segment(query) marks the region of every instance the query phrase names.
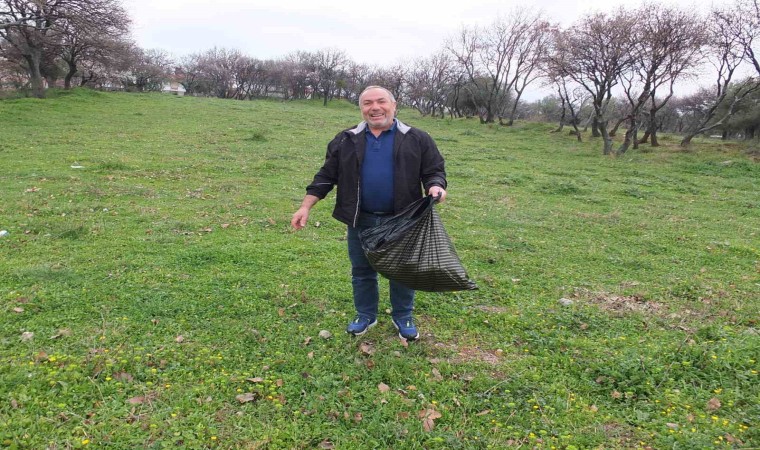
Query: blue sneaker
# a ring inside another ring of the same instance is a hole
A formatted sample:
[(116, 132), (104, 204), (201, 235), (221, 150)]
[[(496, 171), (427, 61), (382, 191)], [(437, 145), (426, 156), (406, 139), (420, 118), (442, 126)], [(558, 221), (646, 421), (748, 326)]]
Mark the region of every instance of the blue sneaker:
[(419, 334), (417, 329), (414, 323), (412, 316), (408, 316), (400, 319), (393, 318), (392, 321), (394, 325), (399, 331), (399, 337), (411, 341), (415, 340), (419, 338)]
[(360, 336), (366, 333), (370, 328), (374, 327), (377, 323), (377, 319), (364, 316), (357, 315), (356, 318), (349, 323), (346, 329), (346, 332), (354, 336)]

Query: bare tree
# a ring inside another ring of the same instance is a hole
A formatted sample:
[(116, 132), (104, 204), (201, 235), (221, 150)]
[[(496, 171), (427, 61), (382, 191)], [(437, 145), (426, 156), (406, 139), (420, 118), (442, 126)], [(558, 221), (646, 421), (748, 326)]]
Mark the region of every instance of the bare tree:
[(71, 81), (78, 71), (78, 65), (88, 59), (102, 58), (104, 54), (118, 47), (117, 41), (128, 43), (127, 37), (131, 21), (126, 12), (115, 0), (104, 0), (98, 7), (110, 9), (110, 14), (102, 14), (103, 20), (98, 23), (93, 23), (90, 19), (77, 16), (70, 17), (61, 23), (59, 34), (60, 39), (57, 45), (60, 56), (67, 66), (68, 71), (65, 76), (64, 87), (68, 90), (71, 86)]
[(509, 123), (513, 122), (517, 104), (526, 86), (537, 79), (537, 67), (548, 37), (546, 32), (548, 25), (542, 18), (541, 14), (522, 9), (515, 9), (508, 17), (496, 19), (489, 27), (464, 27), (457, 37), (448, 41), (446, 46), (468, 77), (472, 89), (471, 93), (479, 106), (481, 123), (493, 123), (498, 115), (500, 119), (508, 114), (511, 91), (515, 92)]
[[(760, 72), (756, 78), (748, 78), (732, 87), (732, 80), (738, 68), (748, 58), (755, 68), (757, 61), (753, 61), (754, 51), (747, 51), (747, 44), (752, 48), (753, 39), (749, 38), (760, 31), (748, 29), (745, 25), (747, 19), (746, 12), (739, 8), (730, 8), (712, 10), (708, 26), (710, 45), (709, 59), (716, 71), (716, 80), (713, 89), (712, 101), (707, 104), (701, 119), (686, 133), (680, 144), (683, 147), (687, 147), (696, 135), (704, 133), (720, 126), (733, 115), (737, 107), (742, 100), (760, 87)], [(739, 0), (736, 2), (740, 6), (746, 2)], [(725, 101), (725, 108), (719, 109)], [(717, 114), (720, 109), (721, 115)]]
[(170, 56), (165, 51), (158, 49), (152, 49), (144, 50), (140, 48), (135, 48), (131, 66), (128, 71), (122, 77), (122, 83), (126, 89), (134, 89), (139, 92), (150, 91), (160, 91), (173, 70), (174, 63)]
[(370, 79), (374, 69), (364, 64), (357, 63), (353, 61), (349, 61), (344, 70), (346, 98), (352, 102), (357, 103), (359, 94), (368, 86), (370, 86)]
[(581, 133), (578, 127), (580, 123), (579, 115), (582, 107), (590, 97), (582, 87), (575, 83), (570, 75), (570, 48), (559, 41), (565, 36), (559, 29), (553, 29), (550, 34), (551, 38), (547, 46), (546, 53), (541, 62), (541, 71), (543, 75), (556, 88), (561, 104), (562, 111), (559, 125), (555, 132), (561, 132), (566, 122), (566, 112), (570, 110), (570, 118), (569, 122), (573, 127), (578, 142), (582, 141)]
[(33, 95), (42, 98), (44, 94), (43, 74), (41, 70), (44, 54), (58, 43), (66, 25), (75, 23), (80, 27), (86, 23), (88, 27), (96, 28), (101, 24), (109, 22), (115, 9), (120, 9), (116, 0), (0, 0), (0, 40), (4, 40), (16, 49), (26, 62), (29, 73)]
[(603, 152), (606, 156), (612, 152), (612, 140), (607, 129), (608, 121), (608, 107), (612, 98), (612, 88), (618, 84), (621, 74), (631, 67), (635, 59), (631, 53), (630, 32), (635, 26), (635, 17), (621, 8), (611, 16), (600, 13), (587, 16), (560, 34), (556, 43), (567, 56), (566, 63), (566, 74), (591, 95), (594, 112), (594, 120), (604, 142)]
[(438, 110), (444, 118), (447, 99), (447, 95), (450, 89), (450, 83), (452, 79), (452, 61), (448, 52), (442, 51), (427, 58), (423, 58), (416, 61), (410, 73), (407, 85), (407, 102), (424, 115), (435, 115)]
[(402, 103), (405, 101), (403, 92), (405, 84), (407, 80), (410, 69), (407, 64), (402, 63), (398, 63), (386, 68), (376, 69), (370, 77), (370, 84), (383, 86), (392, 92), (397, 102)]
[[(676, 8), (672, 8), (656, 4), (648, 4), (636, 11), (639, 25), (634, 32), (633, 50), (636, 56), (633, 69), (621, 79), (630, 107), (628, 114), (629, 124), (625, 140), (617, 152), (624, 153), (632, 143), (634, 148), (651, 138), (651, 146), (658, 146), (657, 135), (657, 112), (664, 107), (673, 96), (676, 83), (691, 73), (702, 61), (701, 51), (706, 41), (705, 26), (704, 19)], [(636, 135), (640, 122), (639, 118), (647, 102), (649, 104), (648, 119), (648, 127), (641, 141), (636, 140)]]
[(339, 78), (349, 60), (344, 51), (336, 49), (324, 49), (318, 51), (313, 54), (314, 70), (313, 88), (317, 89), (319, 93), (323, 98), (323, 105), (326, 106), (328, 101), (331, 100)]
[(552, 30), (557, 28), (543, 19), (540, 13), (535, 15), (527, 17), (522, 26), (521, 34), (521, 38), (518, 42), (513, 65), (514, 69), (511, 79), (507, 81), (507, 86), (511, 86), (515, 94), (507, 125), (513, 125), (520, 100), (526, 88), (541, 77), (540, 67), (549, 47)]

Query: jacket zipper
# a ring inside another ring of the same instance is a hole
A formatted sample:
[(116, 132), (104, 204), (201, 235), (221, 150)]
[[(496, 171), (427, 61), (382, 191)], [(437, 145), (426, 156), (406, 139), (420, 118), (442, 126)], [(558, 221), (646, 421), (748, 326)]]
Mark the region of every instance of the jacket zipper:
[(356, 228), (358, 223), (358, 219), (360, 208), (360, 189), (361, 177), (359, 177), (359, 179), (357, 183), (357, 194), (356, 209), (353, 223), (353, 227)]

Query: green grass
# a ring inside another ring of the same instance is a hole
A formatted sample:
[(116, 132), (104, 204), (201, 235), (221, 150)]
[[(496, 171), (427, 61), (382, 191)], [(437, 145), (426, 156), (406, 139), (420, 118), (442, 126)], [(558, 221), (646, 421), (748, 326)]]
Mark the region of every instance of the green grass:
[[(331, 218), (333, 195), (314, 209), (308, 229), (293, 233), (288, 224), (334, 133), (359, 121), (358, 109), (342, 102), (242, 102), (77, 90), (55, 93), (48, 99), (0, 100), (0, 228), (10, 231), (0, 242), (0, 445), (10, 448), (496, 448), (693, 448), (759, 447), (760, 385), (758, 381), (760, 272), (760, 168), (737, 144), (697, 142), (691, 152), (680, 151), (675, 138), (663, 137), (663, 147), (618, 158), (602, 157), (600, 143), (551, 133), (552, 125), (520, 123), (513, 127), (483, 126), (472, 120), (432, 120), (403, 109), (400, 119), (429, 131), (447, 159), (450, 199), (438, 208), (478, 291), (446, 294), (418, 293), (417, 314), (423, 338), (405, 348), (384, 313), (370, 334), (355, 340), (342, 331), (353, 312), (344, 226)], [(440, 413), (431, 432), (424, 429), (421, 416), (428, 409)], [(235, 396), (253, 393), (251, 402), (240, 403)], [(322, 329), (334, 334), (328, 341), (317, 336)], [(386, 284), (381, 309), (388, 308)]]

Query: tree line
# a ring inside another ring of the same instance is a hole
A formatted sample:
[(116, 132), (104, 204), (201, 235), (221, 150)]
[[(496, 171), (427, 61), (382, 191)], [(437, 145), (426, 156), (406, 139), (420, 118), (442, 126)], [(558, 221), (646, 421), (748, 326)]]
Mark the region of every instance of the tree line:
[[(130, 18), (118, 0), (0, 0), (0, 87), (29, 90), (32, 96), (44, 97), (46, 86), (78, 86), (136, 91), (160, 91), (170, 80), (183, 86), (187, 94), (243, 100), (270, 97), (286, 99), (319, 98), (325, 103), (335, 98), (358, 102), (358, 95), (366, 86), (380, 84), (391, 90), (401, 104), (417, 109), (422, 115), (477, 118), (483, 123), (513, 124), (519, 117), (559, 121), (557, 132), (572, 126), (572, 133), (578, 140), (589, 127), (593, 137), (601, 137), (604, 153), (622, 153), (643, 143), (658, 146), (658, 131), (682, 133), (684, 146), (696, 135), (719, 132), (724, 136), (756, 137), (760, 121), (760, 68), (757, 37), (760, 32), (760, 6), (757, 0), (734, 0), (701, 16), (678, 8), (652, 3), (636, 8), (589, 14), (564, 28), (546, 19), (543, 13), (518, 8), (485, 26), (465, 26), (443, 42), (435, 54), (385, 68), (354, 62), (343, 50), (332, 48), (313, 51), (296, 51), (278, 59), (258, 59), (235, 49), (215, 48), (176, 58), (159, 49), (142, 49), (129, 38)], [(694, 82), (700, 72), (715, 82), (687, 96), (675, 96), (677, 87)], [(556, 93), (533, 103), (523, 100), (527, 88), (550, 88)], [(613, 149), (613, 138), (618, 131), (625, 133), (622, 144)]]

